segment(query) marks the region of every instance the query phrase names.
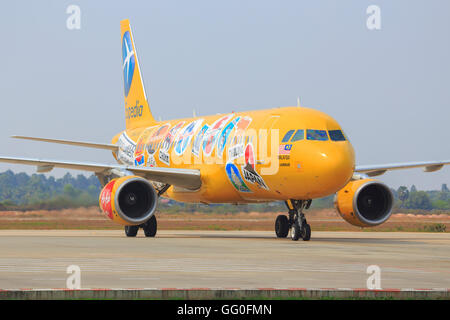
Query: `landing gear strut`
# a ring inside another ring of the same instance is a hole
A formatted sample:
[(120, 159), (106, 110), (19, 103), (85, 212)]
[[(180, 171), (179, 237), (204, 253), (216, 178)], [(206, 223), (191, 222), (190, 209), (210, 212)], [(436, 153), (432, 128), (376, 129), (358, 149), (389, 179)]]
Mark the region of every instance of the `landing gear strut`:
[(305, 217), (303, 211), (304, 210), (309, 208), (311, 204), (311, 200), (289, 200), (285, 202), (289, 210), (289, 218), (284, 215), (279, 215), (276, 220), (275, 227), (275, 231), (278, 238), (285, 238), (288, 234), (290, 228), (291, 232), (291, 238), (294, 242), (301, 238), (305, 241), (310, 240), (311, 234), (311, 230), (310, 226), (307, 222)]

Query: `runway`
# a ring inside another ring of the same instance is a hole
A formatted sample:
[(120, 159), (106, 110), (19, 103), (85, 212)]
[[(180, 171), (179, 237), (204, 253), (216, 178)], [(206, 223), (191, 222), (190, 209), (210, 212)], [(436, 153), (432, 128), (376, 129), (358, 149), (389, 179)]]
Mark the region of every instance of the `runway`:
[(273, 232), (237, 231), (159, 231), (156, 238), (145, 238), (141, 235), (136, 238), (126, 238), (121, 230), (96, 231), (84, 230), (0, 230), (0, 289), (43, 288), (66, 288), (67, 270), (68, 265), (76, 265), (81, 268), (81, 288), (306, 288), (366, 288), (367, 266), (376, 265), (381, 269), (381, 288), (450, 288), (450, 233), (399, 233), (363, 232), (313, 232), (311, 242), (275, 238)]

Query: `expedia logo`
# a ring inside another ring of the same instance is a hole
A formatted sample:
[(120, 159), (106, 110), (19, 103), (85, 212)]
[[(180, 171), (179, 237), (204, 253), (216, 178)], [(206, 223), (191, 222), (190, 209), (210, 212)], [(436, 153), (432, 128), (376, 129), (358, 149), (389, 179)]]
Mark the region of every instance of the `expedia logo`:
[(127, 97), (129, 92), (132, 80), (135, 67), (135, 56), (132, 45), (129, 31), (126, 31), (123, 36), (122, 42), (123, 64), (123, 73), (124, 81), (125, 97)]
[(126, 107), (126, 119), (129, 119), (141, 117), (143, 112), (143, 105), (139, 105), (139, 101), (136, 101), (136, 105), (131, 107)]

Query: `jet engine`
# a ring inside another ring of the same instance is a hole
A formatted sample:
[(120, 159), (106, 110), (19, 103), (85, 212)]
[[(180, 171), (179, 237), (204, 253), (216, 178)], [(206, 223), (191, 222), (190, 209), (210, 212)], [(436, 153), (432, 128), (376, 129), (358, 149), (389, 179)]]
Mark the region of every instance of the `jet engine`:
[(113, 221), (122, 225), (139, 225), (144, 223), (152, 217), (156, 209), (158, 197), (154, 187), (146, 179), (136, 176), (126, 176), (111, 180), (105, 185), (100, 194), (99, 199), (100, 208)]
[(342, 218), (352, 225), (363, 227), (370, 227), (382, 224), (391, 216), (394, 199), (391, 190), (384, 184), (376, 180), (370, 179), (362, 179), (358, 180), (350, 181), (347, 185), (336, 194), (334, 202), (335, 207)]

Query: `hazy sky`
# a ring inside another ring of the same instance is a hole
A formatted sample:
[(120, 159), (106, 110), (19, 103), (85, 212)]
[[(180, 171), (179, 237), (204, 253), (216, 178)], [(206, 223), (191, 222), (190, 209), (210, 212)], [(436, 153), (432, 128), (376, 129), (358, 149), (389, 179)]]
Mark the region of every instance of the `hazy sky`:
[[(123, 86), (120, 29), (119, 20), (126, 18), (130, 19), (150, 105), (156, 118), (168, 119), (191, 116), (193, 108), (201, 115), (294, 105), (299, 95), (302, 105), (318, 109), (331, 115), (341, 124), (354, 146), (358, 164), (369, 164), (450, 159), (450, 61), (450, 1), (373, 0), (337, 1), (119, 1), (9, 1), (2, 3), (1, 30), (2, 48), (0, 55), (2, 66), (0, 81), (3, 115), (0, 119), (0, 154), (4, 155), (105, 162), (113, 163), (110, 152), (13, 140), (8, 136), (18, 134), (107, 142), (124, 127)], [(419, 188), (436, 189), (443, 183), (450, 184), (450, 166), (435, 173), (424, 173), (419, 169), (397, 171), (380, 177), (392, 186), (416, 184)], [(66, 27), (67, 7), (73, 3), (81, 8), (81, 30), (70, 30)], [(381, 30), (368, 30), (366, 8), (373, 3), (381, 8)], [(0, 165), (0, 171), (10, 168), (16, 171), (34, 172), (34, 167)], [(59, 176), (67, 171), (55, 170), (52, 174)]]

